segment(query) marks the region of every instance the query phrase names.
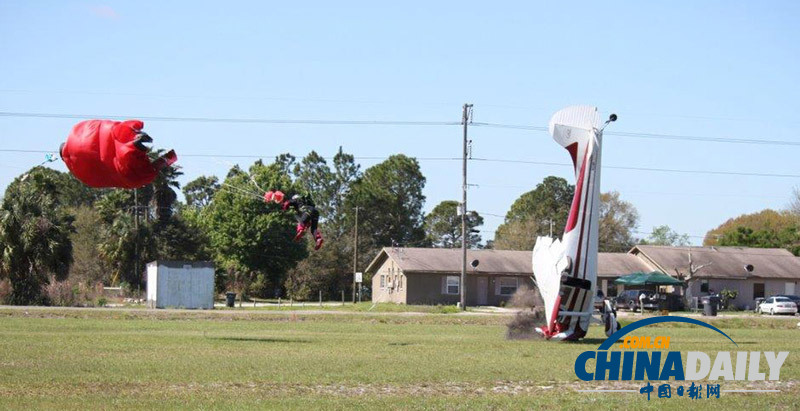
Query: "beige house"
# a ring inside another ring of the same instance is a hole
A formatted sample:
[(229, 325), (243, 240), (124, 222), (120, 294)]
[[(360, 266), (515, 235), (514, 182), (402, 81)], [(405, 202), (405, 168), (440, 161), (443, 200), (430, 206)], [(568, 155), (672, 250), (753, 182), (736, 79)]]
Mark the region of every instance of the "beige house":
[(699, 297), (726, 289), (738, 291), (738, 296), (733, 302), (738, 308), (753, 308), (755, 298), (779, 294), (795, 295), (800, 293), (800, 259), (784, 249), (749, 248), (745, 247), (675, 247), (638, 245), (628, 252), (658, 270), (675, 277), (686, 278), (689, 272), (689, 259), (691, 255), (692, 265), (696, 267), (704, 266), (695, 272), (686, 291), (690, 296)]
[[(365, 271), (366, 277), (372, 278), (372, 301), (412, 304), (454, 304), (460, 301), (460, 278), (462, 263), (462, 251), (458, 249), (426, 248), (387, 248), (382, 249)], [(466, 301), (468, 306), (497, 305), (506, 302), (523, 283), (532, 288), (531, 252), (499, 250), (468, 250), (467, 257), (468, 266), (467, 275)], [(471, 266), (477, 260), (477, 266)]]
[[(614, 296), (623, 290), (622, 286), (614, 286), (613, 281), (619, 277), (639, 271), (647, 272), (658, 271), (683, 279), (688, 275), (690, 254), (694, 267), (704, 266), (695, 272), (686, 291), (679, 286), (675, 291), (699, 297), (727, 289), (739, 292), (733, 303), (740, 308), (752, 308), (755, 298), (779, 294), (800, 294), (800, 258), (793, 256), (788, 250), (738, 247), (678, 247), (637, 245), (627, 253), (598, 253), (598, 288), (608, 296)], [(412, 304), (454, 304), (460, 300), (460, 276), (462, 260), (461, 249), (407, 248), (383, 248), (366, 270), (367, 278), (372, 278), (372, 302), (390, 302)], [(468, 264), (478, 260), (477, 267), (468, 266), (467, 285), (467, 305), (498, 305), (507, 301), (522, 284), (532, 285), (531, 251), (468, 250)]]

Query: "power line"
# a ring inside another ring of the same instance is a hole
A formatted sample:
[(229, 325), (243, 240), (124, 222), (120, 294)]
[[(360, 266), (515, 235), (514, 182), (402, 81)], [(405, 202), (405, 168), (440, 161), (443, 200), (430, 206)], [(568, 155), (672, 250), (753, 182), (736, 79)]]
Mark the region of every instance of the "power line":
[[(0, 112), (1, 117), (76, 119), (102, 118), (120, 120), (132, 118), (149, 121), (185, 122), (224, 123), (257, 124), (293, 124), (316, 125), (363, 125), (386, 126), (459, 126), (462, 122), (448, 121), (416, 121), (394, 120), (335, 120), (299, 119), (238, 118), (212, 117), (137, 116), (51, 113), (15, 112)], [(737, 138), (685, 135), (660, 133), (607, 131), (604, 135), (610, 135), (635, 138), (694, 141), (720, 143), (789, 146), (800, 146), (800, 141), (760, 139), (754, 138)], [(480, 127), (523, 130), (543, 132), (548, 131), (548, 127), (527, 125), (480, 122), (473, 122), (472, 125)]]
[[(634, 171), (644, 171), (672, 173), (695, 174), (726, 175), (747, 176), (768, 177), (791, 178), (800, 178), (800, 175), (796, 174), (764, 173), (743, 172), (729, 171), (703, 170), (672, 169), (643, 167), (621, 166), (603, 165), (602, 169), (614, 169)], [(548, 162), (529, 160), (505, 159), (477, 158), (472, 158), (473, 161), (480, 161), (496, 163), (507, 163), (524, 164), (573, 167), (572, 163), (564, 163)]]
[[(708, 170), (694, 170), (623, 166), (603, 165), (602, 169), (614, 169), (632, 171), (643, 171), (669, 173), (692, 174), (725, 175), (782, 178), (800, 178), (800, 174), (766, 173)], [(495, 163), (504, 163), (538, 165), (566, 167), (573, 167), (571, 163), (549, 162), (532, 160), (485, 158), (480, 158), (475, 157), (467, 159), (469, 161)], [(238, 154), (234, 155), (218, 154), (193, 154), (181, 154), (182, 157), (215, 158), (274, 158), (275, 156), (265, 156), (250, 154)], [(413, 157), (419, 161), (462, 161), (462, 158), (450, 157)], [(54, 150), (34, 150), (12, 149), (0, 149), (1, 152), (40, 153), (45, 154), (54, 152)], [(385, 160), (389, 158), (384, 156), (369, 156), (365, 157), (353, 157), (357, 160)], [(329, 160), (334, 157), (323, 157), (323, 159)]]
[(82, 120), (94, 118), (101, 118), (115, 120), (123, 120), (134, 118), (145, 121), (186, 122), (217, 123), (270, 124), (295, 124), (318, 125), (375, 125), (398, 126), (449, 126), (460, 125), (460, 122), (432, 121), (373, 120), (327, 120), (305, 119), (282, 119), (248, 118), (199, 117), (177, 117), (155, 116), (132, 116), (112, 115), (78, 114), (39, 113), (21, 112), (0, 112), (0, 117), (44, 118), (67, 119), (75, 119)]
[[(24, 89), (0, 89), (0, 93), (58, 94), (143, 97), (182, 99), (219, 99), (257, 101), (279, 101), (325, 103), (366, 104), (377, 104), (388, 105), (407, 104), (433, 106), (451, 106), (459, 103), (439, 101), (413, 101), (357, 99), (311, 98), (312, 97), (235, 95), (191, 94), (167, 94), (115, 91), (79, 90), (46, 90)], [(768, 119), (760, 117), (724, 117), (718, 116), (639, 112), (621, 108), (616, 111), (626, 112), (626, 116), (635, 116), (669, 118), (680, 118), (698, 120), (738, 121), (769, 123), (779, 122), (788, 123), (797, 123), (793, 120), (781, 119)], [(508, 104), (495, 104), (487, 103), (480, 106), (484, 107), (531, 111), (546, 111), (553, 112), (560, 107), (527, 106)]]
[(5, 152), (26, 153), (36, 153), (47, 154), (52, 153), (55, 151), (53, 150), (38, 150), (18, 149), (0, 149), (0, 152)]
[(479, 215), (484, 216), (489, 216), (501, 218), (505, 218), (507, 216), (498, 214), (485, 212), (477, 211), (476, 211)]
[[(641, 194), (649, 196), (670, 196), (693, 197), (721, 197), (744, 198), (767, 199), (772, 199), (791, 200), (792, 196), (783, 196), (756, 194), (743, 194), (721, 193), (707, 193), (685, 192), (663, 192), (651, 191), (625, 190), (622, 193), (626, 196)], [(536, 188), (530, 185), (503, 185), (487, 184), (479, 182), (471, 184), (479, 189), (483, 187), (494, 188), (522, 189), (530, 191)], [(615, 192), (620, 190), (611, 190)]]
[[(631, 230), (632, 233), (640, 234), (649, 236), (656, 233), (655, 231), (649, 231)], [(505, 216), (499, 214), (477, 211), (476, 212), (482, 216), (485, 215), (496, 217), (505, 218)], [(678, 233), (679, 236), (685, 236), (691, 238), (705, 238), (705, 235), (698, 235), (682, 234)], [(478, 230), (484, 232), (495, 233), (498, 231), (496, 230)]]
[[(41, 90), (19, 89), (0, 89), (0, 93), (33, 94), (56, 94), (79, 95), (112, 96), (143, 97), (152, 98), (183, 99), (203, 99), (226, 100), (261, 101), (277, 101), (345, 104), (396, 105), (399, 101), (358, 99), (348, 99), (314, 98), (283, 96), (265, 96), (261, 95), (257, 96), (231, 95), (205, 95), (193, 94), (189, 95), (124, 92), (64, 90)], [(424, 101), (414, 100), (413, 105), (436, 106), (452, 106), (454, 102), (444, 102)], [(487, 107), (503, 107), (499, 106), (487, 105)]]
[[(772, 145), (791, 146), (800, 146), (800, 141), (757, 139), (727, 138), (719, 137), (684, 135), (665, 134), (659, 133), (636, 132), (605, 131), (603, 135), (609, 135), (638, 138), (676, 140), (697, 141), (721, 143), (744, 144)], [(544, 132), (548, 132), (548, 127), (537, 126), (491, 123), (472, 123), (476, 126), (493, 128), (512, 129)]]

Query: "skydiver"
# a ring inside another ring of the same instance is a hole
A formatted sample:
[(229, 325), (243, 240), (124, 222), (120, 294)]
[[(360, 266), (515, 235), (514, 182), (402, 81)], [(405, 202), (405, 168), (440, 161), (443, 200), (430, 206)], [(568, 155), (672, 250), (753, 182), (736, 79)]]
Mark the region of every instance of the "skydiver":
[(309, 195), (301, 196), (297, 194), (293, 195), (291, 199), (285, 200), (285, 194), (280, 191), (269, 191), (263, 196), (266, 202), (273, 201), (281, 205), (282, 210), (293, 209), (298, 222), (294, 239), (297, 243), (305, 234), (305, 232), (310, 230), (314, 237), (315, 241), (315, 250), (319, 250), (324, 241), (318, 228), (319, 214), (315, 204)]

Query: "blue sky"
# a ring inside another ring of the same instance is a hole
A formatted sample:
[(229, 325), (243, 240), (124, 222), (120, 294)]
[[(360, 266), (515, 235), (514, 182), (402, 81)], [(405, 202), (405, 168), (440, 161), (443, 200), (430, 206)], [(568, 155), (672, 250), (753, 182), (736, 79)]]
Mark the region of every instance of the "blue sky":
[[(789, 1), (531, 2), (166, 2), (0, 1), (0, 111), (142, 116), (291, 119), (460, 121), (462, 103), (474, 103), (474, 121), (545, 126), (553, 112), (569, 104), (593, 104), (605, 114), (616, 111), (620, 119), (608, 131), (798, 141), (796, 98), (800, 93), (799, 3)], [(229, 124), (151, 121), (145, 125), (159, 147), (174, 148), (180, 154), (262, 155), (267, 159), (286, 151), (301, 156), (312, 150), (331, 157), (340, 146), (359, 157), (384, 157), (398, 152), (417, 157), (459, 157), (461, 148), (460, 127)], [(643, 233), (662, 223), (697, 237), (735, 215), (786, 206), (799, 179), (604, 169), (602, 191), (616, 190), (639, 209)], [(798, 146), (753, 145), (638, 138), (606, 135), (603, 149), (603, 165), (679, 169), (798, 174)], [(503, 216), (513, 201), (549, 174), (575, 180), (566, 166), (470, 162), (470, 209)], [(542, 131), (472, 127), (473, 156), (566, 163), (569, 155)], [(76, 119), (0, 117), (0, 149), (56, 150)], [(460, 198), (460, 162), (424, 161), (426, 211), (442, 200)], [(250, 164), (254, 159), (181, 157), (185, 182), (204, 174), (223, 176), (232, 163)], [(0, 188), (44, 158), (42, 154), (0, 152)], [(486, 215), (485, 239), (503, 220)], [(361, 160), (365, 168), (378, 160)]]

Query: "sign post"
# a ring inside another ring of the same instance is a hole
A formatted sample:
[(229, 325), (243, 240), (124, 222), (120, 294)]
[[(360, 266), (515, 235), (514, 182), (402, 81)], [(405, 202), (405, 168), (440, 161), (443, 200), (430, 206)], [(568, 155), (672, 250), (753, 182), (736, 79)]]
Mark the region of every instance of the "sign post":
[(354, 275), (354, 281), (357, 285), (358, 289), (358, 301), (361, 302), (362, 298), (361, 283), (362, 285), (363, 279), (363, 273), (361, 272), (355, 272)]

